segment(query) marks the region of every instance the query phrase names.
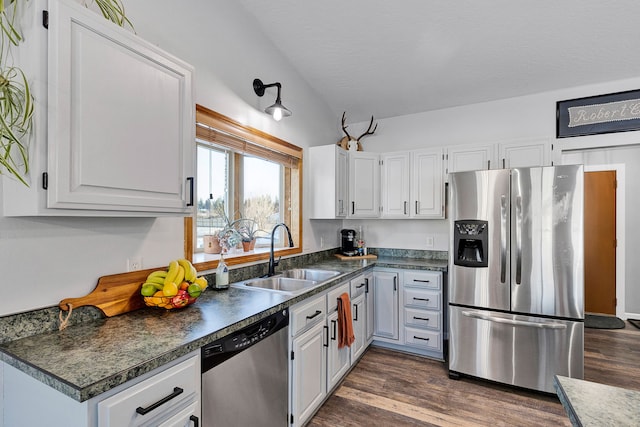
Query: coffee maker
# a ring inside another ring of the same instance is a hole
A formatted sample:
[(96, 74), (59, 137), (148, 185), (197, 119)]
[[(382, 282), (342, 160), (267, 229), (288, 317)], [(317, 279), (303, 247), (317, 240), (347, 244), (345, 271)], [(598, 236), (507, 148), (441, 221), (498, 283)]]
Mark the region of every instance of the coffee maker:
[(356, 231), (352, 229), (343, 229), (340, 231), (341, 237), (341, 254), (347, 256), (354, 256), (358, 255), (357, 242), (356, 235)]

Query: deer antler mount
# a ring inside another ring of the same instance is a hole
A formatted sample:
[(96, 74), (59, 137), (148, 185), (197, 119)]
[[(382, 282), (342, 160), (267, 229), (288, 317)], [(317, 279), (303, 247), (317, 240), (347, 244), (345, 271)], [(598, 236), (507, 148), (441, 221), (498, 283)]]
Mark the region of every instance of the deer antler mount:
[(343, 149), (347, 150), (358, 151), (362, 151), (362, 146), (360, 141), (364, 136), (371, 135), (376, 131), (377, 127), (377, 122), (374, 127), (374, 117), (372, 116), (367, 130), (363, 133), (357, 138), (352, 137), (347, 131), (348, 125), (345, 124), (346, 116), (346, 112), (343, 112), (341, 123), (342, 129), (345, 135), (338, 143)]

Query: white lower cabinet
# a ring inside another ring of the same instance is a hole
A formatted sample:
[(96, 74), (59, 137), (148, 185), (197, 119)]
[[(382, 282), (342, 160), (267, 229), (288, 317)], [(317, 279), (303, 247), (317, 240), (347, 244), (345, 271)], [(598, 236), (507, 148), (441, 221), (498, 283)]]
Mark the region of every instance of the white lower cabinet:
[(366, 347), (366, 316), (365, 297), (364, 294), (355, 298), (351, 301), (352, 305), (353, 327), (355, 340), (351, 347), (352, 360), (355, 362), (363, 353)]
[[(111, 427), (157, 425), (189, 425), (190, 417), (194, 416), (193, 422), (196, 423), (200, 416), (200, 379), (201, 373), (199, 357), (194, 357), (175, 366), (98, 403), (98, 427)], [(179, 424), (183, 420), (188, 424)]]
[[(289, 374), (290, 394), (290, 425), (301, 426), (305, 424), (362, 355), (370, 342), (367, 337), (367, 293), (367, 281), (371, 276), (371, 272), (337, 285), (319, 295), (303, 301), (292, 307), (290, 311), (291, 357)], [(349, 347), (338, 348), (338, 300), (343, 293), (350, 295), (351, 308), (355, 342)]]
[(373, 339), (374, 325), (374, 296), (373, 277), (373, 273), (370, 271), (366, 273), (364, 278), (365, 282), (365, 295), (366, 317), (366, 340), (367, 346), (371, 343)]
[(294, 425), (302, 425), (315, 411), (323, 401), (327, 393), (326, 384), (326, 353), (324, 349), (326, 340), (326, 327), (323, 320), (292, 341), (293, 357), (291, 368), (292, 390), (291, 397), (292, 419)]
[(397, 272), (385, 271), (375, 271), (373, 275), (373, 297), (374, 325), (373, 332), (374, 338), (379, 337), (393, 340), (397, 340), (399, 336), (398, 318), (399, 298), (398, 286), (399, 280)]
[(383, 269), (374, 271), (374, 302), (374, 322), (376, 326), (374, 333), (374, 343), (382, 346), (420, 354), (439, 359), (443, 359), (443, 323), (445, 318), (442, 288), (443, 273), (436, 271)]
[(4, 410), (4, 426), (88, 427), (176, 426), (185, 427), (194, 427), (200, 425), (201, 411), (201, 379), (200, 352), (199, 350), (95, 397), (83, 402), (79, 402), (7, 364), (3, 364)]

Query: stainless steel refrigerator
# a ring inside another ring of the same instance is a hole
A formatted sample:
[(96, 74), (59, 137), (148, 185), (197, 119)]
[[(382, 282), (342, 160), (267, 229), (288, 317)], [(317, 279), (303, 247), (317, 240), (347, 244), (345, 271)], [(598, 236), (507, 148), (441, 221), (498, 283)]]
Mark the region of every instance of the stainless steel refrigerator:
[(578, 165), (491, 170), (452, 173), (449, 177), (450, 204), (449, 305), (449, 376), (455, 378), (462, 374), (541, 391), (553, 392), (553, 374), (583, 379), (584, 359), (583, 189), (583, 167)]

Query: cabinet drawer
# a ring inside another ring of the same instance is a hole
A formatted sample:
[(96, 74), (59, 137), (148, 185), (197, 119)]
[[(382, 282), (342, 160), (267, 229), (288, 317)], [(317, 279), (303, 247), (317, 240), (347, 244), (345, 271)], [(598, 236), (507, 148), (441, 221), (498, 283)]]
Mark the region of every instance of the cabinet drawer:
[(323, 296), (314, 298), (310, 301), (305, 301), (293, 307), (290, 311), (290, 325), (291, 335), (293, 336), (313, 325), (324, 321), (326, 317), (326, 311), (325, 297)]
[(365, 293), (366, 288), (366, 284), (364, 275), (360, 275), (350, 281), (350, 285), (351, 299), (354, 299), (359, 296)]
[(441, 304), (441, 293), (436, 291), (432, 291), (416, 288), (404, 288), (404, 302), (405, 306), (434, 310), (440, 310)]
[(407, 286), (412, 286), (419, 287), (436, 290), (440, 290), (442, 283), (442, 272), (424, 271), (417, 271), (414, 270), (410, 271), (404, 271), (404, 284)]
[[(197, 356), (191, 358), (98, 403), (98, 413), (99, 425), (107, 427), (126, 426), (137, 426), (155, 419), (160, 415), (166, 418), (188, 406), (190, 402), (199, 401), (200, 385), (200, 360)], [(138, 408), (146, 409), (165, 399), (169, 400), (144, 415), (137, 413)]]
[(424, 328), (439, 331), (441, 330), (441, 313), (437, 311), (422, 310), (420, 309), (404, 308), (405, 325), (413, 327)]
[(407, 327), (405, 329), (405, 345), (433, 351), (442, 351), (442, 344), (441, 333)]
[(330, 290), (327, 294), (327, 314), (332, 313), (337, 310), (337, 299), (344, 293), (349, 294), (349, 282), (345, 282)]

